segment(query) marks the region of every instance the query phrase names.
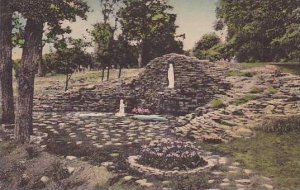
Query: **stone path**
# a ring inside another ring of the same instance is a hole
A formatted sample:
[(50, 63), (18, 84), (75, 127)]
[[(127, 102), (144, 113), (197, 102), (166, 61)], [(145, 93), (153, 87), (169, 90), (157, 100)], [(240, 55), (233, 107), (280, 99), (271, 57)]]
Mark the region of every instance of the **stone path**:
[[(177, 126), (176, 130), (178, 135), (183, 136), (191, 136), (199, 140), (211, 142), (225, 142), (233, 138), (244, 137), (251, 137), (253, 134), (253, 128), (258, 126), (261, 122), (267, 118), (274, 118), (283, 117), (300, 114), (300, 77), (289, 74), (283, 74), (280, 76), (275, 76), (272, 74), (261, 73), (251, 77), (227, 77), (227, 79), (232, 85), (232, 87), (225, 96), (216, 96), (216, 99), (222, 100), (226, 108), (217, 109), (212, 107), (210, 104), (198, 109), (196, 113), (177, 118)], [(238, 101), (240, 100), (245, 102)]]
[[(62, 138), (67, 139), (67, 143), (76, 143), (76, 145), (91, 145), (97, 148), (102, 148), (106, 146), (116, 146), (147, 143), (152, 140), (157, 140), (168, 137), (174, 137), (175, 133), (169, 128), (168, 122), (145, 122), (133, 119), (129, 116), (124, 118), (120, 118), (110, 114), (88, 113), (75, 112), (71, 113), (39, 112), (34, 112), (34, 130), (37, 132), (42, 132), (46, 134), (44, 137), (48, 136), (52, 139), (55, 139), (58, 143)], [(93, 115), (93, 117), (87, 116), (89, 115)], [(42, 144), (45, 142), (39, 142)]]

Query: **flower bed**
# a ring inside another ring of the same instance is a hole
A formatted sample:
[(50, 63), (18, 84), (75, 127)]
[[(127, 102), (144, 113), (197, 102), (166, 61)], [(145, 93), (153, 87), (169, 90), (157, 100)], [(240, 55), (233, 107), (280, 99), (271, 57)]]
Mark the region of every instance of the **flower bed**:
[(162, 141), (154, 141), (149, 144), (142, 147), (138, 161), (139, 164), (163, 170), (169, 170), (186, 171), (205, 166), (209, 163), (203, 159), (200, 155), (199, 151), (192, 143), (188, 142), (168, 140), (164, 140)]

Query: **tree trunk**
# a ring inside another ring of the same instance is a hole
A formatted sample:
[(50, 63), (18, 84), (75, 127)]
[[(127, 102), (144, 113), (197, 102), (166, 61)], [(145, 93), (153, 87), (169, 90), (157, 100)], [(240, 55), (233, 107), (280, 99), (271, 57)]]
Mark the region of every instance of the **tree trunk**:
[(39, 54), (38, 70), (38, 77), (44, 77), (46, 76), (45, 67), (43, 60), (43, 48), (41, 48)]
[(15, 132), (15, 139), (17, 142), (24, 143), (28, 142), (30, 140), (30, 136), (33, 132), (32, 125), (33, 98), (34, 92), (34, 81), (36, 69), (39, 61), (41, 48), (42, 48), (43, 24), (42, 22), (38, 22), (34, 20), (28, 19), (26, 24), (25, 31), (25, 43), (22, 55), (22, 59), (19, 70), (18, 90), (17, 109), (17, 114)]
[(110, 73), (110, 66), (108, 66), (107, 71), (107, 81), (109, 81)]
[(1, 82), (2, 108), (2, 124), (13, 124), (15, 119), (14, 108), (14, 104), (12, 80), (13, 77), (12, 72), (12, 28), (13, 30), (12, 21), (12, 12), (9, 8), (9, 0), (0, 0), (0, 78)]
[(104, 80), (105, 70), (104, 66), (103, 68), (102, 66), (102, 82)]
[(119, 72), (118, 77), (120, 80), (122, 71), (122, 66), (120, 64), (119, 68)]
[(139, 52), (138, 59), (138, 67), (141, 68), (143, 67), (143, 63), (144, 59), (143, 61), (144, 47), (143, 42), (141, 42), (139, 46), (139, 50), (138, 54)]
[(72, 74), (69, 75), (68, 73), (66, 76), (65, 87), (65, 91), (67, 91), (68, 90), (69, 82), (71, 78)]

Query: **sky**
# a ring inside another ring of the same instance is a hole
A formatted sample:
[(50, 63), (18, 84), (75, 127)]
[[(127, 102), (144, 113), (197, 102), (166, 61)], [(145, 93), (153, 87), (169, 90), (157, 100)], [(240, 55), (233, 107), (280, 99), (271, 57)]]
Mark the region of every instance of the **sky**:
[[(174, 8), (173, 12), (177, 14), (177, 19), (176, 23), (179, 27), (177, 31), (178, 34), (186, 34), (186, 38), (184, 41), (184, 49), (187, 50), (193, 48), (196, 42), (200, 39), (203, 34), (213, 32), (213, 24), (216, 19), (215, 13), (216, 5), (218, 0), (169, 0), (169, 2)], [(91, 28), (92, 25), (98, 22), (102, 22), (102, 19), (99, 0), (87, 0), (90, 6), (92, 11), (87, 14), (88, 16), (87, 20), (83, 20), (79, 19), (74, 23), (65, 23), (65, 25), (71, 26), (72, 30), (71, 36), (75, 38), (80, 38), (89, 36), (86, 30)], [(20, 58), (21, 54), (21, 49), (13, 49), (13, 58), (15, 59)], [(47, 45), (44, 49), (45, 53), (49, 52), (49, 48)], [(88, 51), (92, 51), (92, 47), (91, 49)]]

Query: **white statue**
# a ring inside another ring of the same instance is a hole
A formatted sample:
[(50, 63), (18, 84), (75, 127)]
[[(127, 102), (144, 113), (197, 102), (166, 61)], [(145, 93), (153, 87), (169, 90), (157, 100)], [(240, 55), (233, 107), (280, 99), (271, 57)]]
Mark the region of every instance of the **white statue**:
[(123, 117), (126, 116), (125, 111), (125, 106), (123, 98), (122, 100), (121, 98), (120, 103), (119, 112), (115, 114), (115, 115), (119, 117)]
[(173, 64), (169, 64), (168, 77), (169, 84), (168, 88), (173, 89), (174, 89), (175, 83), (174, 69)]

